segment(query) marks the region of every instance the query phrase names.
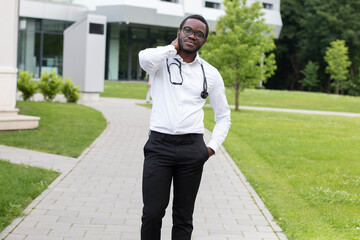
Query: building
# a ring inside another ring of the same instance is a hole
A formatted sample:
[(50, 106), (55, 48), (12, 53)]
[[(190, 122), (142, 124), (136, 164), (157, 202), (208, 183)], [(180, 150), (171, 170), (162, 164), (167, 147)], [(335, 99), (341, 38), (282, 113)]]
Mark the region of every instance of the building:
[[(145, 75), (138, 64), (138, 52), (144, 48), (167, 44), (176, 38), (176, 31), (182, 19), (186, 16), (192, 14), (201, 14), (208, 20), (210, 29), (214, 30), (216, 19), (224, 13), (222, 0), (90, 0), (20, 0), (19, 21), (18, 69), (33, 72), (35, 78), (40, 77), (41, 73), (55, 71), (61, 75), (63, 62), (63, 31), (72, 24), (84, 18), (88, 13), (106, 16), (107, 21), (106, 32), (106, 44), (105, 69), (104, 80), (143, 80)], [(262, 0), (264, 8), (266, 23), (274, 26), (274, 33), (278, 37), (281, 31), (282, 23), (280, 13), (280, 0)], [(257, 0), (248, 0), (249, 5)]]

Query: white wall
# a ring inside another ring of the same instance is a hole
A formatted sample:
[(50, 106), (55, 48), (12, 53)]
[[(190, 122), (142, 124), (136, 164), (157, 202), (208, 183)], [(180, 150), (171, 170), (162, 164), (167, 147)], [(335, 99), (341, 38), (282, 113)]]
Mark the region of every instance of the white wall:
[[(52, 3), (32, 0), (21, 0), (20, 11), (20, 16), (64, 20), (73, 21), (77, 21), (85, 16), (87, 10), (98, 14), (107, 16), (108, 22), (125, 22), (176, 28), (184, 17), (191, 14), (202, 14), (207, 20), (211, 29), (215, 29), (215, 23), (218, 17), (224, 14), (224, 10), (207, 8), (204, 5), (206, 0), (179, 0), (179, 3), (171, 3), (158, 0), (73, 0), (73, 4)], [(264, 9), (265, 15), (266, 23), (274, 26), (274, 32), (277, 38), (281, 32), (282, 22), (280, 12), (280, 0), (262, 0), (261, 2), (273, 4), (273, 10)], [(247, 3), (248, 5), (259, 0), (248, 0)], [(222, 0), (212, 0), (212, 1), (222, 3)]]
[(63, 61), (63, 78), (69, 77), (76, 86), (80, 86), (80, 90), (84, 90), (85, 68), (86, 63), (84, 58), (86, 49), (86, 34), (87, 36), (86, 27), (87, 21), (84, 19), (75, 23), (69, 27), (64, 31)]
[[(36, 18), (45, 19), (59, 20), (72, 21), (77, 21), (85, 17), (87, 12), (87, 6), (69, 4), (59, 3), (55, 3), (47, 2), (32, 0), (20, 0), (19, 16), (24, 17)], [(6, 1), (2, 0), (0, 1)]]
[[(63, 70), (63, 78), (69, 77), (73, 81), (75, 85), (80, 86), (80, 91), (85, 92), (91, 92), (98, 93), (103, 91), (104, 85), (105, 44), (106, 30), (106, 17), (90, 14), (88, 14), (84, 19), (73, 24), (64, 31), (64, 47)], [(90, 23), (104, 24), (104, 34), (102, 35), (89, 33), (89, 27)]]

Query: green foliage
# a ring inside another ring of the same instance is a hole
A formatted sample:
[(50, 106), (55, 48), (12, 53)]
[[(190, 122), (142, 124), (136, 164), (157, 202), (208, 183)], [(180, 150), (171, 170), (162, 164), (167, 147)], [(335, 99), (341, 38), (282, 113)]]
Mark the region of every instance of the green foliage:
[(328, 65), (326, 68), (326, 72), (330, 74), (330, 79), (335, 80), (335, 84), (334, 84), (336, 88), (335, 93), (337, 94), (339, 93), (339, 89), (340, 81), (345, 81), (347, 78), (348, 73), (348, 69), (351, 64), (348, 57), (348, 49), (345, 45), (345, 41), (343, 40), (337, 40), (330, 43), (331, 47), (328, 47), (326, 52), (325, 59)]
[(36, 92), (37, 88), (38, 87), (36, 83), (32, 78), (33, 73), (28, 73), (27, 71), (23, 72), (24, 71), (19, 70), (19, 76), (17, 82), (17, 86), (18, 90), (22, 92), (22, 96), (24, 101), (26, 101), (30, 99)]
[(62, 83), (62, 78), (54, 72), (48, 73), (46, 72), (41, 75), (41, 82), (40, 80), (39, 87), (40, 91), (43, 95), (45, 100), (51, 102), (56, 96), (56, 94), (60, 92)]
[(318, 78), (318, 74), (317, 74), (319, 67), (317, 63), (313, 63), (312, 61), (309, 61), (305, 68), (301, 73), (304, 74), (304, 78), (301, 81), (304, 87), (308, 88), (309, 91), (311, 91), (311, 88), (316, 87), (319, 81)]
[(276, 68), (274, 54), (270, 53), (275, 47), (273, 37), (271, 33), (272, 28), (264, 22), (263, 13), (260, 11), (262, 6), (258, 1), (250, 6), (246, 6), (246, 0), (224, 0), (225, 9), (225, 15), (219, 18), (215, 26), (216, 35), (210, 32), (208, 40), (201, 50), (202, 56), (219, 70), (224, 79), (226, 86), (234, 86), (236, 94), (235, 103), (237, 111), (239, 104), (239, 97), (240, 91), (246, 88), (252, 88), (261, 81), (264, 81), (273, 74)]
[(68, 103), (75, 103), (79, 100), (80, 96), (79, 92), (78, 91), (79, 87), (74, 85), (69, 78), (66, 78), (62, 87), (62, 92), (66, 98)]
[(360, 40), (359, 36), (360, 28), (360, 17), (359, 19), (360, 3), (358, 0), (345, 0), (341, 1), (335, 0), (305, 0), (301, 1), (295, 0), (280, 0), (280, 8), (283, 24), (280, 36), (276, 41), (277, 50), (276, 53), (276, 60), (278, 64), (278, 70), (273, 78), (269, 79), (266, 85), (267, 88), (286, 89), (294, 90), (301, 89), (300, 81), (301, 77), (300, 71), (306, 64), (310, 60), (319, 64), (319, 69), (318, 73), (319, 81), (317, 88), (325, 92), (330, 92), (330, 80), (327, 74), (325, 73), (326, 63), (324, 59), (325, 53), (329, 43), (337, 39), (344, 39), (349, 49), (349, 58), (352, 63), (351, 70), (351, 75), (356, 77), (360, 62)]
[(0, 232), (17, 217), (19, 216), (26, 207), (29, 204), (43, 191), (47, 188), (47, 187), (59, 174), (55, 172), (37, 168), (14, 164), (1, 160), (0, 161)]
[(360, 96), (360, 67), (357, 76), (351, 76), (348, 82), (347, 81), (348, 86), (346, 86), (346, 89), (348, 89), (348, 93), (351, 95), (356, 96)]

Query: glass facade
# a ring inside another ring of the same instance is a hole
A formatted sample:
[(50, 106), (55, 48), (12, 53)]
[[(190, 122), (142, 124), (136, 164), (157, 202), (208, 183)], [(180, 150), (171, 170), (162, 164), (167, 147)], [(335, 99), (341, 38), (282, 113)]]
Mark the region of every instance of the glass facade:
[(170, 44), (176, 37), (177, 28), (168, 28), (139, 25), (134, 25), (123, 23), (108, 23), (107, 28), (107, 33), (105, 73), (105, 79), (110, 80), (144, 80), (145, 76), (145, 72), (140, 68), (138, 58), (138, 52), (148, 47), (155, 47)]
[[(177, 28), (169, 28), (150, 26), (126, 24), (127, 23), (107, 23), (105, 75), (105, 79), (110, 80), (144, 80), (145, 76), (145, 72), (139, 67), (138, 55), (139, 51), (148, 47), (164, 46), (171, 43), (176, 37)], [(43, 19), (23, 18), (19, 18), (19, 25), (18, 69), (32, 73), (34, 78), (40, 78), (42, 73), (55, 71), (57, 74), (62, 75), (63, 57), (63, 33), (66, 28), (72, 24), (72, 22), (59, 21)]]
[(55, 71), (57, 74), (62, 75), (63, 42), (63, 31), (72, 24), (72, 22), (49, 20), (43, 19), (21, 18), (19, 20), (19, 36), (18, 59), (18, 68), (21, 70), (31, 72), (35, 78), (39, 78), (42, 73)]

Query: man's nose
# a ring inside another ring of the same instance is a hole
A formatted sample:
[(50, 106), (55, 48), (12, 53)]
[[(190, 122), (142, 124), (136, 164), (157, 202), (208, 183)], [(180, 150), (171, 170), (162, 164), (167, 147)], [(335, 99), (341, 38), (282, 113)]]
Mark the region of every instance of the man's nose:
[(190, 38), (191, 36), (192, 39), (196, 39), (195, 34), (195, 32), (194, 32), (188, 36)]

